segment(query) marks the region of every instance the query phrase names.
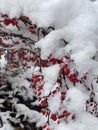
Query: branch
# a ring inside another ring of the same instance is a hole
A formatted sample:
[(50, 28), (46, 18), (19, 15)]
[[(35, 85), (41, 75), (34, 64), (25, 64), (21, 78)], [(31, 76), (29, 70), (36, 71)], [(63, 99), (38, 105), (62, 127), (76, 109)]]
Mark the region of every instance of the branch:
[(33, 46), (36, 41), (33, 40), (28, 37), (26, 37), (21, 34), (7, 33), (9, 32), (0, 31), (1, 36), (2, 35), (8, 36), (12, 37), (11, 36), (15, 37), (19, 37), (19, 38), (31, 41), (33, 44)]

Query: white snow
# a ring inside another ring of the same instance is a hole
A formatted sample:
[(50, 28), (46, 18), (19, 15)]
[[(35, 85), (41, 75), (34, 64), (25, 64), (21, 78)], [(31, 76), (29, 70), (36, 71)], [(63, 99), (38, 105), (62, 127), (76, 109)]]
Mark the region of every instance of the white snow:
[(58, 124), (55, 128), (55, 130), (66, 130), (64, 129), (69, 130), (93, 130), (91, 129), (97, 130), (98, 128), (98, 119), (95, 117), (94, 117), (88, 113), (84, 112), (82, 112), (79, 117), (77, 121), (69, 123), (64, 124), (66, 123), (64, 122), (62, 122), (59, 126)]
[(56, 65), (53, 65), (47, 68), (42, 68), (42, 70), (44, 78), (44, 82), (48, 82), (54, 84), (56, 81), (59, 73), (60, 67), (57, 63)]
[(57, 64), (55, 65), (53, 65), (47, 68), (42, 68), (42, 70), (44, 78), (44, 95), (47, 96), (53, 88), (53, 86), (56, 87), (54, 85), (58, 77), (59, 72), (60, 68), (61, 67)]
[(8, 111), (6, 112), (0, 112), (0, 116), (2, 120), (3, 124), (4, 123), (3, 127), (0, 128), (0, 130), (13, 130), (13, 128), (9, 123), (7, 119), (9, 118), (9, 113), (11, 112)]
[(36, 122), (37, 124), (37, 126), (41, 126), (43, 124), (47, 121), (47, 117), (44, 116), (40, 113), (36, 111), (32, 110), (31, 110), (26, 106), (22, 104), (16, 104), (15, 109), (16, 107), (17, 113), (16, 117), (17, 117), (23, 114), (25, 116), (24, 119), (24, 121), (27, 117), (30, 123), (31, 122)]
[(7, 62), (5, 59), (5, 55), (4, 53), (1, 57), (0, 62), (0, 69), (3, 69), (5, 66)]
[(86, 101), (88, 98), (88, 96), (80, 90), (77, 88), (74, 87), (70, 89), (67, 91), (66, 99), (65, 97), (64, 104), (65, 106), (68, 111), (71, 112), (80, 113), (81, 111), (85, 111), (86, 107)]
[(58, 112), (58, 109), (59, 111), (61, 101), (60, 100), (61, 96), (60, 92), (56, 94), (48, 100), (49, 110), (52, 112), (50, 113), (54, 113)]
[[(3, 13), (8, 14), (11, 18), (15, 17), (19, 17), (22, 15), (28, 16), (32, 22), (32, 23), (37, 25), (37, 27), (41, 27), (46, 28), (49, 26), (53, 26), (56, 30), (51, 31), (47, 36), (36, 42), (36, 49), (38, 46), (41, 50), (41, 59), (46, 59), (53, 53), (54, 58), (61, 58), (68, 53), (70, 54), (70, 58), (74, 62), (79, 74), (82, 74), (88, 72), (89, 76), (87, 80), (87, 84), (90, 85), (94, 76), (98, 76), (98, 58), (94, 59), (93, 58), (95, 55), (97, 58), (98, 48), (98, 0), (94, 2), (87, 0), (30, 0), (0, 0), (0, 12)], [(55, 130), (98, 130), (98, 119), (90, 114), (85, 112), (86, 106), (86, 100), (88, 99), (88, 95), (84, 92), (78, 87), (70, 87), (70, 89), (68, 90), (64, 101), (63, 101), (65, 109), (66, 109), (70, 112), (77, 114), (77, 119), (71, 123), (67, 123), (63, 122), (56, 126), (55, 124)], [(30, 83), (25, 79), (31, 77), (34, 72), (33, 67), (25, 73), (13, 78), (9, 76), (8, 79), (11, 84), (13, 89), (16, 88), (14, 92), (18, 91), (22, 92), (24, 98), (33, 97), (33, 94), (30, 88), (29, 89)], [(59, 74), (60, 66), (57, 64), (46, 68), (42, 68), (42, 72), (44, 79), (44, 88), (42, 91), (42, 96), (48, 96), (51, 91), (55, 89), (55, 84)], [(22, 114), (24, 114), (26, 119), (27, 116), (31, 122), (36, 121), (38, 126), (45, 123), (47, 121), (47, 117), (43, 116), (39, 113), (31, 110), (22, 104), (15, 104), (18, 113), (17, 117)], [(50, 111), (53, 113), (57, 112), (60, 106), (60, 94), (58, 91), (53, 97), (51, 96), (48, 101)], [(1, 115), (5, 124), (0, 130), (5, 130), (12, 129), (10, 125), (6, 122), (8, 114), (3, 115), (0, 111), (0, 117)], [(95, 100), (98, 104), (98, 92), (96, 83), (93, 82), (95, 95)], [(1, 68), (3, 68), (6, 63), (3, 55), (0, 61)], [(61, 38), (69, 43), (66, 45), (62, 44)], [(38, 69), (40, 68), (36, 68), (35, 73)], [(25, 92), (24, 88), (27, 90)]]

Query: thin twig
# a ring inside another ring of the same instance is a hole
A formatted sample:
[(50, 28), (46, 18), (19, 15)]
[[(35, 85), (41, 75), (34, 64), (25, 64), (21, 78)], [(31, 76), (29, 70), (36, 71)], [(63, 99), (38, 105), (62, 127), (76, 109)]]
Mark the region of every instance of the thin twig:
[(11, 36), (15, 37), (19, 37), (19, 38), (28, 40), (32, 42), (34, 44), (36, 41), (33, 40), (28, 37), (26, 37), (21, 34), (7, 33), (9, 32), (0, 31), (0, 34), (6, 36), (10, 36), (11, 38)]

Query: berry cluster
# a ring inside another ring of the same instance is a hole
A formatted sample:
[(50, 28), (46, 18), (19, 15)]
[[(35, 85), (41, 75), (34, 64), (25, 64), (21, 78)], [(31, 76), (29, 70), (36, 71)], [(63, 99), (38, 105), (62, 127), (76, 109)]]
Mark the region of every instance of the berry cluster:
[(13, 18), (11, 19), (4, 19), (4, 25), (8, 26), (10, 24), (14, 26), (18, 25), (18, 19), (17, 18)]

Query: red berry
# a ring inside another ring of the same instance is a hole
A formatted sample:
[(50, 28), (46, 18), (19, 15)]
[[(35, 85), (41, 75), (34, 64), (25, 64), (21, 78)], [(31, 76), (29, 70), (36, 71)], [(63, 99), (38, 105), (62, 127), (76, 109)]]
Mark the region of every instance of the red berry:
[(7, 16), (6, 14), (1, 14), (2, 19), (3, 18)]
[(50, 130), (50, 128), (45, 129), (48, 130)]
[(31, 30), (29, 31), (33, 34), (36, 34), (36, 31), (35, 30)]
[(58, 120), (57, 124), (60, 124), (60, 121)]
[(74, 80), (77, 82), (75, 83), (80, 83), (80, 80), (78, 79)]
[(90, 91), (91, 90), (90, 87), (87, 87), (87, 90)]
[(28, 22), (29, 18), (28, 16), (24, 16), (25, 20), (27, 20)]
[(11, 20), (11, 24), (14, 26), (18, 24), (18, 19), (16, 18), (12, 18)]
[(65, 98), (65, 96), (66, 92), (61, 92), (61, 100), (64, 100)]
[(60, 115), (59, 117), (58, 115), (58, 119), (64, 118), (64, 115)]
[(68, 64), (64, 64), (63, 68), (64, 66), (64, 68), (68, 67)]
[(38, 87), (38, 91), (42, 90), (43, 89), (43, 85), (41, 85)]
[(76, 116), (74, 113), (72, 116), (72, 120), (73, 120), (77, 117)]
[(65, 110), (63, 113), (64, 116), (68, 117), (70, 114), (69, 112)]
[(40, 127), (43, 129), (45, 129), (47, 125), (44, 125)]
[(83, 78), (86, 80), (87, 78), (85, 74)]
[(39, 77), (39, 75), (33, 75), (32, 78), (34, 79)]
[(56, 114), (51, 114), (50, 118), (54, 121), (58, 120), (57, 119)]
[(41, 92), (38, 92), (38, 96), (42, 95), (41, 94)]
[(55, 94), (56, 92), (56, 90), (52, 91), (52, 94)]
[(41, 98), (38, 98), (39, 103), (41, 100)]
[(46, 112), (42, 110), (41, 109), (41, 112), (44, 116)]
[(41, 80), (41, 78), (39, 77), (35, 79), (34, 78), (34, 83), (40, 82)]
[(22, 39), (22, 43), (26, 43), (26, 40), (24, 39)]
[(61, 67), (61, 71), (64, 71), (65, 68), (68, 67), (68, 64), (64, 64), (62, 68)]
[(70, 59), (70, 58), (67, 54), (65, 57), (66, 59)]
[(53, 58), (51, 60), (50, 58), (50, 62), (53, 64), (56, 64), (57, 63), (57, 59)]
[(57, 82), (60, 83), (61, 83), (61, 79), (57, 79)]
[(71, 82), (75, 82), (76, 78), (76, 73), (72, 73), (71, 75), (70, 73), (69, 79)]
[(33, 26), (29, 26), (29, 27), (30, 30), (34, 30), (36, 28)]
[(29, 30), (32, 34), (36, 34), (36, 31), (34, 26), (29, 26)]
[(48, 104), (46, 100), (45, 100), (41, 102), (41, 106), (46, 108), (47, 106), (48, 108)]
[(64, 63), (63, 59), (59, 60), (58, 59), (58, 63)]
[(65, 76), (69, 75), (70, 71), (69, 67), (68, 69), (67, 67), (65, 73), (64, 71), (64, 76)]
[(65, 100), (65, 96), (61, 96), (61, 99), (62, 101)]
[(10, 24), (12, 22), (8, 19), (6, 19), (5, 18), (4, 23), (6, 26)]

